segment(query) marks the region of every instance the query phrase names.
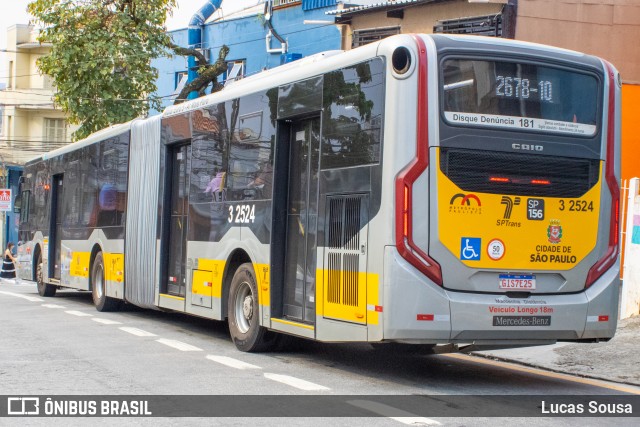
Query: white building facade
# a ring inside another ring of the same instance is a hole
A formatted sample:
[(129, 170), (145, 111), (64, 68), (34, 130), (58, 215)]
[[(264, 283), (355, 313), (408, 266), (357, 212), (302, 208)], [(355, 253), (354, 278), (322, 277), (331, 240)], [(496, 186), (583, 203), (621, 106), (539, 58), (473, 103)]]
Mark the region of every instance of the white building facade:
[(54, 88), (50, 77), (41, 75), (36, 64), (37, 58), (46, 55), (51, 46), (37, 42), (37, 32), (33, 26), (17, 24), (8, 28), (5, 58), (5, 70), (6, 84), (4, 89), (0, 91), (0, 106), (3, 116), (0, 140), (0, 161), (7, 165), (21, 165), (39, 154), (56, 148), (71, 141), (71, 134), (75, 129), (68, 126), (63, 112), (55, 107), (53, 101)]

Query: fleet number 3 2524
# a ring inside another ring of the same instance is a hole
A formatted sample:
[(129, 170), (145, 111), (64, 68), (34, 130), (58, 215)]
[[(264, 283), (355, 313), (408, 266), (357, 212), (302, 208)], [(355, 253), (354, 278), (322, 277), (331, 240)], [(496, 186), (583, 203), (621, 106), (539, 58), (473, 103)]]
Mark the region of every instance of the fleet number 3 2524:
[(565, 200), (560, 199), (559, 202), (560, 203), (559, 210), (563, 211), (567, 210), (571, 212), (592, 212), (594, 208), (593, 205), (593, 201), (579, 200)]
[(255, 205), (246, 205), (238, 204), (240, 205), (230, 206), (228, 208), (229, 213), (228, 218), (228, 223), (254, 223), (255, 219)]

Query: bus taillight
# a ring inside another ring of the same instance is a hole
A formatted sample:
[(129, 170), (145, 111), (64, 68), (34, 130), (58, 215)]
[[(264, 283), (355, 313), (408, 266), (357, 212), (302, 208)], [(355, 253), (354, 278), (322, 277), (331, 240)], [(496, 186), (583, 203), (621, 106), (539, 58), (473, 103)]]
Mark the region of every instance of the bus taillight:
[(508, 178), (504, 177), (489, 177), (489, 181), (491, 182), (504, 183), (508, 183), (512, 181)]
[(594, 264), (589, 271), (586, 279), (585, 288), (589, 287), (609, 269), (613, 266), (618, 257), (619, 229), (619, 209), (620, 189), (615, 174), (615, 120), (616, 116), (615, 101), (615, 77), (613, 67), (608, 62), (604, 61), (606, 67), (609, 86), (608, 95), (607, 145), (606, 148), (605, 177), (608, 188), (611, 195), (611, 211), (609, 237), (609, 243), (605, 255)]
[(404, 229), (404, 236), (406, 239), (409, 235), (408, 225), (409, 223), (409, 190), (408, 186), (404, 186), (404, 209), (403, 213)]
[[(427, 93), (428, 83), (426, 55), (426, 44), (419, 36), (413, 36), (418, 46), (419, 53), (418, 58), (418, 92), (417, 125), (417, 156), (405, 169), (400, 172), (396, 178), (396, 247), (399, 253), (403, 258), (438, 285), (442, 287), (442, 272), (439, 264), (433, 259), (413, 241), (413, 211), (413, 186), (418, 177), (425, 172), (429, 164), (428, 100)], [(428, 220), (420, 225), (428, 227)]]
[(620, 216), (619, 207), (619, 197), (617, 201), (616, 199), (615, 208), (615, 231), (614, 235), (615, 239), (615, 245), (617, 246), (619, 242), (618, 240), (619, 238), (619, 220)]
[(538, 179), (532, 179), (530, 182), (531, 184), (536, 185), (549, 185), (552, 183), (548, 180)]

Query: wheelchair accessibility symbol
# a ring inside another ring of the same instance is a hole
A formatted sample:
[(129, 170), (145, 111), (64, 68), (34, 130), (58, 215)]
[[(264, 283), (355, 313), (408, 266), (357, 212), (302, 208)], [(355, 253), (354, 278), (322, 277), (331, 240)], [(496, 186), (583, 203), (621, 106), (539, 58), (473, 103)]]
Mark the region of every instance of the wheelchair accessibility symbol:
[(461, 247), (460, 260), (480, 260), (481, 256), (481, 238), (462, 237), (461, 242)]

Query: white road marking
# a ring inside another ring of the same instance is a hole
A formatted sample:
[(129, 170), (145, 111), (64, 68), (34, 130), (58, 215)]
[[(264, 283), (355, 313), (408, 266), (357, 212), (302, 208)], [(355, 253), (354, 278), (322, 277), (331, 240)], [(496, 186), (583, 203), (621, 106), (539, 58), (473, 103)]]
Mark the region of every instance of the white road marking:
[(64, 309), (67, 307), (59, 305), (55, 304), (42, 304), (43, 307), (59, 309)]
[(4, 291), (0, 291), (0, 294), (3, 294), (20, 298), (30, 301), (35, 302), (43, 302), (44, 300), (40, 298), (26, 295), (24, 295), (17, 293)]
[(415, 416), (415, 414), (377, 402), (364, 400), (352, 400), (347, 402), (352, 405), (380, 415), (407, 425), (411, 425), (420, 426), (425, 425), (434, 426), (441, 425), (440, 422), (427, 418)]
[(108, 319), (100, 318), (92, 318), (93, 321), (107, 325), (111, 325), (120, 324), (122, 323), (120, 322)]
[(251, 369), (262, 369), (261, 367), (241, 361), (233, 358), (222, 356), (207, 355), (206, 358), (215, 362), (234, 368), (242, 370)]
[(303, 380), (293, 377), (289, 376), (270, 373), (265, 373), (264, 376), (269, 379), (286, 384), (299, 389), (309, 391), (330, 390), (330, 388), (320, 385)]
[(81, 317), (90, 317), (94, 315), (78, 311), (72, 310), (68, 311), (65, 311), (65, 313)]
[(441, 423), (437, 421), (430, 419), (422, 417), (388, 417), (391, 419), (407, 425), (422, 426), (427, 425), (434, 426), (441, 425)]
[(120, 327), (119, 329), (128, 333), (138, 336), (142, 337), (146, 337), (157, 336), (157, 335), (137, 328), (129, 327)]
[(179, 350), (182, 351), (203, 351), (203, 350), (197, 347), (179, 341), (167, 339), (162, 339), (155, 340), (160, 343)]

